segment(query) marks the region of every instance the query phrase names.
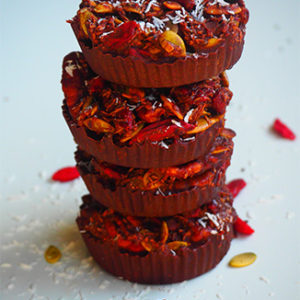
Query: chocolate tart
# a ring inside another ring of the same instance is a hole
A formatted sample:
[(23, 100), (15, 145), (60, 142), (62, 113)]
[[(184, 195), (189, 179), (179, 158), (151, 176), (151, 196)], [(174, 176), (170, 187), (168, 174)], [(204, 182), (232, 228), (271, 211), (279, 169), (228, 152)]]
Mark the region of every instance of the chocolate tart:
[[(187, 57), (183, 59), (178, 59), (172, 63), (162, 63), (148, 62), (130, 57), (114, 56), (108, 53), (104, 53), (96, 47), (92, 48), (87, 47), (84, 43), (79, 41), (80, 47), (87, 61), (95, 73), (107, 80), (124, 85), (144, 88), (149, 87), (157, 88), (170, 87), (185, 85), (200, 81), (217, 76), (220, 73), (233, 67), (241, 57), (244, 45), (244, 39), (236, 41), (233, 37), (229, 37), (213, 52), (208, 52), (201, 55)], [(76, 36), (77, 32), (76, 25), (71, 25)]]
[(222, 259), (229, 249), (231, 240), (234, 236), (233, 225), (236, 215), (230, 203), (231, 201), (229, 194), (222, 192), (218, 199), (213, 200), (211, 204), (202, 207), (186, 215), (177, 215), (167, 218), (148, 218), (126, 217), (121, 215), (94, 202), (90, 196), (83, 197), (84, 203), (81, 207), (81, 214), (76, 220), (83, 239), (90, 253), (98, 264), (105, 270), (114, 275), (134, 282), (152, 284), (162, 284), (179, 282), (196, 277), (214, 268)]
[(99, 160), (103, 160), (110, 163), (126, 167), (152, 168), (165, 167), (182, 164), (194, 159), (205, 156), (224, 127), (224, 118), (212, 120), (208, 128), (188, 138), (179, 138), (174, 140), (171, 144), (167, 145), (163, 143), (154, 143), (150, 141), (146, 141), (141, 144), (136, 144), (120, 146), (113, 142), (113, 138), (105, 135), (99, 138), (83, 126), (79, 126), (72, 120), (65, 102), (62, 108), (64, 117), (73, 136), (75, 141), (81, 149), (93, 156)]
[[(75, 159), (77, 163), (77, 168), (89, 191), (94, 200), (123, 214), (136, 216), (159, 217), (168, 216), (190, 211), (206, 203), (209, 203), (217, 195), (224, 184), (226, 170), (229, 165), (233, 149), (233, 144), (231, 140), (219, 136), (211, 152), (207, 154), (204, 160), (196, 160), (187, 164), (175, 167), (155, 169), (125, 168), (97, 161), (96, 159), (79, 150), (75, 154)], [(155, 178), (161, 178), (156, 181)]]
[(184, 163), (204, 155), (211, 147), (213, 142), (224, 125), (224, 114), (233, 94), (228, 87), (229, 83), (226, 74), (221, 74), (217, 77), (190, 85), (167, 89), (141, 89), (122, 86), (105, 81), (101, 77), (93, 74), (81, 52), (73, 52), (65, 56), (63, 63), (62, 86), (66, 98), (63, 108), (63, 113), (75, 140), (82, 149), (101, 160), (124, 166), (145, 168), (170, 166)]
[[(213, 77), (230, 68), (238, 61), (241, 56), (244, 44), (245, 26), (248, 20), (248, 12), (242, 0), (233, 2), (220, 2), (211, 0), (197, 1), (191, 0), (171, 2), (179, 7), (175, 9), (167, 9), (165, 2), (154, 1), (152, 6), (148, 0), (142, 0), (139, 6), (133, 1), (122, 1), (118, 3), (112, 0), (104, 2), (108, 10), (103, 10), (103, 4), (96, 1), (92, 6), (87, 1), (83, 1), (77, 14), (70, 23), (84, 55), (88, 63), (94, 71), (105, 79), (123, 85), (138, 87), (173, 87), (193, 83)], [(151, 9), (161, 10), (159, 17)], [(118, 16), (122, 10), (122, 17)], [(123, 15), (127, 17), (122, 20)]]

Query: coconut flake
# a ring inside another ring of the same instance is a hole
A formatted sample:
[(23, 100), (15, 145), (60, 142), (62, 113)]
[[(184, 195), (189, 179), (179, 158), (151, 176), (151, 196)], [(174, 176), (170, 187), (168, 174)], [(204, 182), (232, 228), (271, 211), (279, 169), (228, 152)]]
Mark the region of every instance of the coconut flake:
[(144, 12), (144, 13), (148, 13), (150, 10), (153, 4), (158, 4), (156, 0), (151, 0), (148, 4)]
[(220, 227), (220, 225), (216, 216), (216, 215), (206, 212), (205, 215), (206, 213), (206, 215), (213, 224), (218, 228)]
[(218, 5), (225, 7), (223, 6), (228, 6), (229, 4), (229, 3), (223, 0), (215, 0), (214, 2), (209, 5), (212, 6), (218, 4), (220, 4)]
[(193, 108), (189, 110), (186, 114), (184, 118), (184, 120), (187, 124), (189, 121), (189, 119), (192, 114), (194, 110), (194, 108)]
[(27, 271), (31, 271), (32, 269), (32, 265), (27, 264), (23, 263), (20, 263), (19, 266), (20, 268)]
[(153, 23), (157, 30), (161, 30), (165, 28), (165, 21), (166, 23), (169, 19), (168, 18), (162, 19), (156, 18), (158, 17), (153, 16), (152, 19)]
[(159, 142), (158, 145), (160, 145), (162, 148), (169, 149), (169, 146), (163, 141)]
[(203, 15), (203, 11), (204, 7), (201, 0), (198, 0), (196, 3), (195, 9), (191, 12), (191, 14), (196, 20), (201, 21), (201, 19)]
[(73, 77), (73, 71), (80, 68), (77, 64), (74, 64), (72, 60), (68, 60), (67, 62), (66, 60), (66, 64), (67, 64), (65, 68), (65, 70), (70, 77)]
[(172, 123), (177, 126), (182, 128), (182, 127), (181, 123), (175, 120), (171, 120)]

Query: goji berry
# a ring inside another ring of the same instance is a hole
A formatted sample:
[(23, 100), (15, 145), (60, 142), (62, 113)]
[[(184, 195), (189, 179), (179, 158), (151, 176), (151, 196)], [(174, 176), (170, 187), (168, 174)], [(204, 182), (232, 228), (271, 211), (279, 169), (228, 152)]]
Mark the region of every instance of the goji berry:
[(292, 131), (290, 128), (289, 128), (277, 118), (274, 122), (273, 124), (273, 128), (276, 133), (277, 133), (282, 137), (286, 139), (293, 140), (295, 140), (296, 136)]
[(235, 198), (246, 185), (246, 182), (242, 179), (237, 179), (233, 180), (227, 184), (227, 187), (230, 191), (233, 197)]
[(236, 232), (247, 235), (250, 235), (254, 233), (254, 230), (250, 227), (246, 221), (244, 221), (238, 217), (237, 218), (234, 224), (234, 228)]
[(140, 143), (146, 141), (144, 140), (148, 140), (152, 142), (159, 141), (170, 138), (174, 137), (174, 136), (183, 134), (188, 131), (193, 129), (195, 126), (182, 121), (173, 121), (168, 119), (166, 120), (160, 121), (150, 125), (142, 129), (130, 142), (131, 144), (135, 142), (136, 142)]
[(72, 166), (73, 167), (65, 167), (57, 171), (52, 175), (52, 179), (53, 181), (66, 182), (71, 181), (79, 177), (80, 177), (80, 175), (76, 167)]
[(128, 21), (119, 26), (114, 32), (108, 35), (103, 40), (103, 45), (108, 49), (112, 51), (114, 50), (116, 51), (120, 51), (130, 46), (130, 43), (135, 37), (141, 29), (140, 28), (139, 24), (134, 21)]

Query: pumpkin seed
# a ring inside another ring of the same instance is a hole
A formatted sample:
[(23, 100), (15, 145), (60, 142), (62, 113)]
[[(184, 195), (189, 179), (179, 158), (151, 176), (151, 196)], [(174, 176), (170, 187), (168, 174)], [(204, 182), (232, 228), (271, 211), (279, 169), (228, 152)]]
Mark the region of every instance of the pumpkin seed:
[(245, 267), (254, 263), (257, 257), (255, 253), (250, 252), (246, 252), (235, 256), (230, 260), (229, 265), (230, 266), (236, 268)]
[(50, 245), (46, 250), (44, 254), (44, 257), (47, 262), (51, 264), (53, 264), (59, 261), (60, 260), (62, 255), (59, 249), (56, 247), (52, 245)]

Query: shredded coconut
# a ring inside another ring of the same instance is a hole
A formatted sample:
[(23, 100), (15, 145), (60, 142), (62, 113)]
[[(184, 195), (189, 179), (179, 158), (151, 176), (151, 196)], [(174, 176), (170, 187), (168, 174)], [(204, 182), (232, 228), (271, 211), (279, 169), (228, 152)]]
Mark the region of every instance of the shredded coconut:
[(172, 123), (177, 126), (182, 128), (182, 125), (180, 124), (181, 123), (175, 120), (171, 120)]
[(80, 68), (81, 67), (76, 64), (74, 64), (72, 60), (68, 60), (67, 62), (66, 60), (66, 64), (67, 64), (65, 68), (65, 70), (71, 78), (72, 76), (73, 78), (73, 71)]
[(194, 108), (193, 108), (189, 110), (186, 114), (184, 118), (184, 120), (187, 124), (189, 121), (189, 119), (192, 114), (194, 110)]
[(162, 141), (157, 144), (160, 145), (162, 148), (169, 149), (169, 146), (165, 143), (163, 142), (165, 141)]
[(148, 13), (150, 10), (153, 4), (157, 4), (157, 1), (155, 0), (151, 0), (148, 4), (144, 12), (144, 13)]
[(220, 226), (220, 225), (216, 216), (217, 215), (214, 215), (210, 213), (206, 212), (205, 214), (206, 214), (210, 221), (212, 221), (217, 228), (221, 227)]
[(165, 21), (166, 23), (169, 19), (168, 18), (162, 19), (156, 18), (158, 17), (153, 16), (152, 19), (154, 25), (157, 30), (161, 30), (165, 28)]
[(191, 13), (191, 14), (196, 20), (201, 21), (202, 16), (203, 14), (203, 10), (204, 8), (201, 0), (197, 0), (199, 1), (196, 1), (196, 5), (194, 10)]

